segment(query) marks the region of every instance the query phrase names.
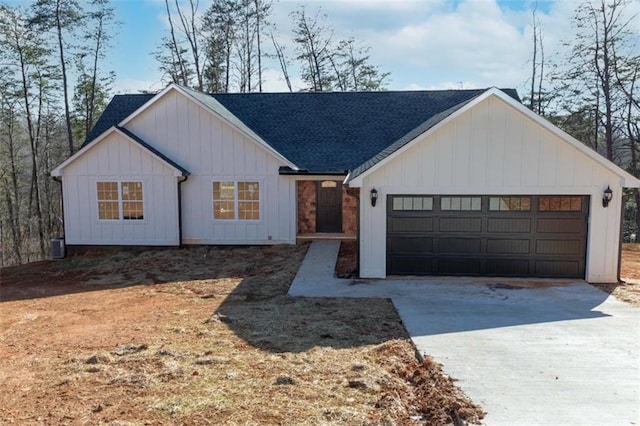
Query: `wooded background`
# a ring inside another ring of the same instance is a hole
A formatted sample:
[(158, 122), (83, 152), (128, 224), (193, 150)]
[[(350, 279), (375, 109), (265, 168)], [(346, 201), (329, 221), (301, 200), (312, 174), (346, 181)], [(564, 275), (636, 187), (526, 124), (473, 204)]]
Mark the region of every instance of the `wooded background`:
[[(113, 46), (111, 42), (119, 27), (110, 0), (36, 0), (29, 4), (11, 6), (0, 3), (0, 267), (47, 258), (50, 238), (62, 235), (60, 184), (49, 176), (50, 171), (78, 149), (111, 97), (116, 74), (103, 64)], [(277, 41), (283, 38), (271, 20), (272, 0), (210, 0), (204, 8), (197, 0), (164, 0), (164, 6), (169, 27), (153, 54), (166, 84), (173, 82), (205, 92), (259, 92), (263, 90), (264, 59), (275, 59), (287, 87), (293, 92), (291, 69), (299, 70), (305, 91), (358, 91), (385, 90), (390, 75), (371, 62), (370, 47), (355, 38), (336, 39), (328, 18), (320, 9), (311, 11), (303, 6), (289, 15), (295, 28), (290, 36), (295, 49), (289, 52)], [(638, 25), (638, 17), (627, 14), (631, 0), (592, 0), (578, 4), (572, 22), (573, 36), (564, 42), (569, 53), (561, 57), (545, 50), (544, 33), (536, 9), (532, 11), (531, 71), (522, 100), (530, 108), (639, 178), (640, 116), (640, 46), (631, 26)], [(626, 201), (623, 237), (630, 240), (640, 227), (640, 192), (630, 189), (624, 196)]]

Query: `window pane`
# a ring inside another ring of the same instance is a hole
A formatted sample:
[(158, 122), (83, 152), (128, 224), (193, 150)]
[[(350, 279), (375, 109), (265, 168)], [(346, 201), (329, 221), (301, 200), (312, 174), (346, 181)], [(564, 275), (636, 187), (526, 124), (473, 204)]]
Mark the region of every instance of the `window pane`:
[(521, 200), (521, 210), (524, 211), (530, 211), (531, 209), (531, 198), (529, 197), (522, 197)]
[(321, 183), (321, 187), (324, 188), (336, 188), (337, 186), (337, 182), (333, 181), (322, 181)]
[(235, 219), (235, 182), (213, 182), (213, 203), (214, 219), (227, 220), (231, 220)]
[(480, 211), (482, 208), (481, 197), (473, 197), (472, 199), (471, 206), (471, 210), (476, 211)]
[(467, 210), (467, 211), (471, 209), (471, 199), (469, 198), (462, 198), (461, 201), (461, 210)]
[(143, 202), (133, 201), (135, 202), (123, 202), (123, 220), (144, 220), (143, 209)]
[(411, 197), (404, 197), (403, 200), (403, 210), (412, 210), (413, 206), (412, 199)]
[(214, 200), (235, 200), (234, 182), (214, 182), (213, 184)]
[(118, 182), (97, 182), (96, 186), (98, 203), (98, 216), (100, 220), (119, 220), (118, 189)]
[(392, 207), (394, 211), (414, 211), (433, 210), (433, 197), (411, 196), (406, 197), (393, 197)]
[(420, 197), (417, 197), (413, 198), (413, 210), (423, 210), (423, 199)]
[(571, 210), (574, 211), (582, 211), (582, 198), (580, 197), (572, 197), (571, 200)]
[(579, 197), (560, 197), (557, 196), (553, 197), (539, 197), (539, 211), (582, 211), (582, 198), (578, 196)]
[(98, 207), (99, 217), (100, 220), (119, 220), (118, 202), (107, 201), (103, 201), (98, 203)]
[(423, 200), (423, 210), (432, 210), (433, 208), (433, 198), (431, 197), (424, 197)]
[(214, 219), (222, 219), (224, 220), (235, 219), (234, 201), (214, 201)]
[(461, 208), (461, 198), (459, 197), (451, 197), (451, 210), (460, 210)]
[(258, 182), (238, 182), (238, 200), (255, 200), (255, 201), (259, 200), (259, 186)]
[(238, 220), (259, 220), (259, 201), (260, 197), (259, 184), (258, 182), (238, 182)]
[(500, 198), (498, 197), (490, 197), (489, 202), (490, 205), (489, 206), (490, 211), (499, 211), (500, 209)]
[(441, 200), (441, 210), (451, 210), (451, 197), (442, 197)]
[(143, 200), (142, 183), (140, 182), (122, 182), (121, 184), (122, 200), (132, 200), (141, 201)]

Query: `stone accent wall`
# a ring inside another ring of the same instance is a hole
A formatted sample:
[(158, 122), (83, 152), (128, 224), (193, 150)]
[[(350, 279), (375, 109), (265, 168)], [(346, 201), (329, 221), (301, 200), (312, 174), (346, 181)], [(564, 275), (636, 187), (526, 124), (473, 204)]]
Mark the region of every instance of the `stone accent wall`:
[(297, 188), (298, 230), (297, 229), (298, 234), (312, 234), (316, 232), (316, 202), (317, 198), (316, 193), (316, 189), (317, 183), (314, 181), (297, 181)]
[(342, 207), (342, 212), (343, 232), (348, 235), (357, 235), (358, 231), (358, 200), (360, 192), (360, 188), (347, 188), (343, 186)]
[[(316, 233), (316, 223), (317, 181), (297, 181), (297, 207), (298, 211), (297, 226), (297, 235), (312, 234)], [(359, 188), (350, 188), (342, 187), (342, 232), (353, 236), (357, 235), (358, 229), (358, 206)]]

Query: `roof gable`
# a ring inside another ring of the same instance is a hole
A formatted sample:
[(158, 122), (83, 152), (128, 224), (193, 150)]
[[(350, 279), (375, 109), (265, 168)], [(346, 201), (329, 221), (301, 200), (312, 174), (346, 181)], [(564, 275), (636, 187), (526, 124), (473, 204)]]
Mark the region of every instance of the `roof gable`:
[[(114, 124), (124, 127), (130, 122), (154, 104), (164, 98), (166, 94), (173, 91), (187, 98), (218, 118), (235, 128), (266, 150), (280, 159), (293, 169), (298, 169), (297, 165), (292, 162), (262, 139), (259, 135), (254, 132), (211, 96), (176, 84), (171, 84), (145, 103), (125, 116), (125, 118), (119, 122)], [(122, 107), (123, 110), (127, 107)]]
[(125, 139), (141, 147), (153, 157), (166, 165), (173, 170), (175, 176), (186, 176), (190, 174), (187, 170), (176, 163), (148, 144), (128, 130), (117, 126), (112, 126), (98, 137), (89, 142), (84, 144), (77, 152), (51, 171), (51, 176), (57, 177), (62, 176), (64, 168), (66, 167), (78, 158), (82, 156), (90, 150), (102, 140), (106, 139), (110, 135), (115, 132), (119, 133), (125, 137)]
[(344, 183), (350, 183), (355, 186), (360, 186), (364, 177), (381, 167), (427, 137), (459, 116), (492, 96), (498, 97), (509, 106), (552, 133), (579, 151), (617, 175), (623, 180), (623, 187), (640, 187), (640, 181), (630, 174), (557, 127), (542, 117), (533, 112), (501, 90), (493, 88), (485, 91), (478, 96), (462, 103), (426, 121), (381, 152), (353, 170), (346, 179)]

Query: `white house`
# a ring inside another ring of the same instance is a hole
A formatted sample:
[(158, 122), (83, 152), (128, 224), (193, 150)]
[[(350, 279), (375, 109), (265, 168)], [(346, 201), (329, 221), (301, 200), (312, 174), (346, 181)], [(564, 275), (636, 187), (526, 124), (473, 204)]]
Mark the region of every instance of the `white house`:
[(512, 89), (463, 90), (406, 92), (238, 94), (205, 94), (172, 84), (156, 95), (116, 95), (78, 152), (52, 171), (54, 177), (62, 180), (66, 243), (69, 248), (98, 245), (172, 246), (194, 244), (294, 244), (299, 237), (311, 234), (358, 237), (360, 244), (360, 276), (377, 278), (405, 274), (575, 277), (594, 282), (615, 282), (619, 271), (622, 188), (640, 187), (640, 181), (523, 106)]

